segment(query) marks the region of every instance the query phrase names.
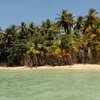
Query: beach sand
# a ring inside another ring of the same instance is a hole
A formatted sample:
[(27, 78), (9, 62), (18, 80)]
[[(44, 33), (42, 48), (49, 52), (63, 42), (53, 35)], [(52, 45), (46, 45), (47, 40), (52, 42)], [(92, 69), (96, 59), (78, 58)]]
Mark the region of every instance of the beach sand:
[(89, 71), (87, 70), (94, 71), (100, 71), (100, 65), (92, 64), (74, 64), (76, 65), (72, 65), (60, 66), (47, 66), (49, 65), (45, 66), (41, 66), (40, 68), (40, 66), (36, 67), (38, 68), (34, 67), (31, 69), (30, 67), (24, 66), (10, 67), (2, 66), (4, 67), (0, 66), (0, 70), (85, 70)]

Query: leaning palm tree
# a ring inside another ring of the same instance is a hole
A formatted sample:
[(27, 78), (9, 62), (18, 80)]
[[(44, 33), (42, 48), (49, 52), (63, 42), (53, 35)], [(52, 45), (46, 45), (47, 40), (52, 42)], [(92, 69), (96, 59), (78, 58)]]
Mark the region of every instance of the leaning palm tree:
[(65, 33), (69, 34), (71, 30), (71, 28), (72, 28), (74, 23), (74, 19), (73, 15), (66, 10), (62, 10), (61, 14), (57, 14), (60, 16), (57, 18), (55, 19), (57, 19), (57, 23), (60, 28), (61, 26), (62, 31), (63, 29)]

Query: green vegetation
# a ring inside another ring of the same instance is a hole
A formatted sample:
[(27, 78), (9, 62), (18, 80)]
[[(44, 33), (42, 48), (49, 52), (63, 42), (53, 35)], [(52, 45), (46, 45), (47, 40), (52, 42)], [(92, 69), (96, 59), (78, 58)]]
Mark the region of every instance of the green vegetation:
[(100, 62), (100, 17), (98, 16), (98, 12), (94, 9), (90, 9), (87, 15), (85, 16), (79, 16), (76, 20), (75, 18), (72, 13), (71, 13), (66, 10), (62, 10), (62, 11), (55, 20), (55, 22), (54, 22), (49, 19), (46, 19), (48, 20), (42, 22), (42, 25), (38, 26), (34, 23), (32, 22), (28, 25), (26, 25), (23, 21), (20, 26), (13, 25), (8, 28), (4, 30), (0, 29), (0, 64), (4, 64), (8, 66), (21, 66), (26, 65), (31, 67), (34, 66), (51, 65), (55, 66), (56, 65), (70, 65), (76, 63), (96, 63)]

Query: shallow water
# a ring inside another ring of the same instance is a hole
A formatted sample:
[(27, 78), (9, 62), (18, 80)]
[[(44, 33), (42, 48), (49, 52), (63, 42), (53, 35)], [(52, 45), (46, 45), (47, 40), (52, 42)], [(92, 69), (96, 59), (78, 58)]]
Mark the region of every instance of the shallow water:
[(100, 100), (100, 72), (80, 72), (56, 71), (19, 71), (0, 71), (0, 100)]

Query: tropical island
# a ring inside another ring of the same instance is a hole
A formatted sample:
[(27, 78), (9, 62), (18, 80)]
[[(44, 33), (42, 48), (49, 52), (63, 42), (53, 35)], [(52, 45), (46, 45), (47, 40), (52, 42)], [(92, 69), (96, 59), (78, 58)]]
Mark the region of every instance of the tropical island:
[(33, 21), (29, 24), (24, 23), (26, 22), (22, 22), (21, 25), (17, 26), (18, 25), (12, 25), (6, 29), (5, 30), (1, 29), (0, 30), (0, 62), (1, 66), (6, 66), (10, 67), (17, 66), (23, 66), (34, 67), (50, 65), (51, 66), (62, 66), (78, 64), (100, 64), (100, 19), (99, 12), (94, 9), (90, 9), (87, 14), (86, 16), (81, 16), (77, 17), (67, 10), (62, 10), (61, 13), (57, 14), (57, 16), (54, 21), (47, 19), (46, 21), (42, 21), (42, 25), (36, 25)]

